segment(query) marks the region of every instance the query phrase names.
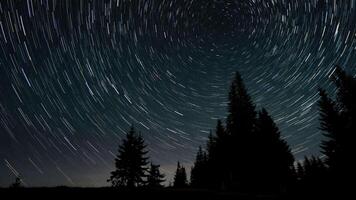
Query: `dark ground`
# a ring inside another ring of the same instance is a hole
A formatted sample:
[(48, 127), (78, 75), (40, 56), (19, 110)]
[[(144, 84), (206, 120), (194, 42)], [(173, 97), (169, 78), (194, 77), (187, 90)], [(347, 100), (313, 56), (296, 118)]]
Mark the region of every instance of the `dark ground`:
[(205, 190), (179, 189), (174, 189), (168, 188), (152, 190), (144, 189), (132, 191), (126, 190), (120, 190), (112, 188), (80, 188), (58, 187), (52, 188), (0, 188), (0, 199), (12, 199), (20, 197), (24, 197), (27, 199), (37, 199), (38, 197), (46, 199), (55, 199), (59, 198), (62, 199), (67, 197), (73, 198), (77, 197), (82, 200), (87, 198), (88, 199), (94, 198), (97, 199), (139, 199), (156, 200), (160, 199), (171, 200), (176, 199), (185, 200), (189, 199), (206, 200), (218, 200), (231, 199), (246, 200), (259, 199), (263, 200), (278, 199), (290, 199), (283, 197), (279, 197), (271, 195), (261, 195), (255, 196), (238, 193), (224, 193)]

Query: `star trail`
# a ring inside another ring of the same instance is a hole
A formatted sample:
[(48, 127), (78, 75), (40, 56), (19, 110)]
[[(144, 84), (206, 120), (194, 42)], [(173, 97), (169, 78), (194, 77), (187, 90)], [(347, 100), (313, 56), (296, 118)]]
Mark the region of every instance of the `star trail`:
[(178, 159), (188, 166), (192, 163), (198, 146), (204, 144), (217, 119), (226, 116), (226, 106), (229, 84), (236, 70), (241, 73), (249, 91), (257, 105), (266, 107), (280, 128), (283, 136), (289, 143), (297, 159), (309, 154), (318, 154), (322, 135), (318, 127), (317, 88), (322, 87), (334, 91), (328, 79), (337, 63), (350, 73), (356, 75), (356, 0), (213, 0), (209, 1), (193, 0), (86, 0), (22, 0), (1, 0), (0, 7), (0, 186), (8, 186), (19, 174), (27, 186), (51, 186), (58, 185), (81, 186), (104, 186), (111, 170), (118, 143), (132, 123), (142, 133), (148, 145), (151, 158), (162, 166), (163, 172), (170, 178)]

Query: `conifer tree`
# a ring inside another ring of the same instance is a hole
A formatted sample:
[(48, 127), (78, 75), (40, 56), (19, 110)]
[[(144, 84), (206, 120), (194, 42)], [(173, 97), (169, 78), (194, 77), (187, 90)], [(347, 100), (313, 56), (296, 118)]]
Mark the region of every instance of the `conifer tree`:
[(208, 167), (207, 156), (205, 152), (203, 151), (201, 146), (200, 146), (196, 156), (196, 159), (191, 171), (190, 185), (195, 188), (206, 188), (207, 186), (209, 176), (208, 171)]
[(355, 117), (356, 107), (356, 78), (346, 73), (340, 66), (336, 66), (334, 74), (332, 77), (332, 79), (336, 86), (338, 90), (337, 91), (337, 100), (339, 103), (340, 108), (344, 114), (348, 115), (348, 117)]
[(221, 120), (217, 120), (215, 131), (215, 136), (211, 135), (210, 134), (207, 146), (208, 152), (208, 168), (209, 174), (208, 187), (221, 190), (225, 190), (228, 181), (228, 177), (230, 173), (230, 169), (226, 167), (231, 163), (231, 155), (229, 155), (230, 147), (229, 149), (230, 142), (229, 140), (230, 138), (226, 131), (224, 126)]
[(207, 158), (209, 161), (216, 160), (217, 154), (217, 138), (214, 136), (213, 135), (211, 131), (210, 130), (210, 135), (209, 133), (207, 144), (206, 142), (207, 156), (209, 158)]
[(254, 182), (259, 183), (260, 188), (265, 190), (278, 192), (281, 190), (286, 190), (288, 185), (291, 183), (294, 176), (294, 158), (288, 145), (286, 141), (281, 138), (280, 132), (277, 126), (266, 110), (262, 109), (258, 114), (256, 125), (255, 137), (256, 145), (253, 153), (255, 156), (255, 160), (252, 167), (256, 170)]
[(253, 173), (251, 166), (253, 159), (251, 155), (253, 144), (253, 135), (256, 118), (255, 106), (252, 101), (251, 97), (248, 94), (240, 74), (236, 71), (235, 77), (231, 85), (229, 94), (228, 113), (226, 124), (226, 130), (229, 137), (226, 145), (228, 149), (226, 152), (229, 156), (227, 166), (228, 168), (224, 187), (245, 190), (249, 186), (250, 177)]
[[(205, 188), (211, 188), (221, 190), (227, 190), (245, 192), (263, 192), (262, 188), (276, 193), (286, 189), (295, 176), (295, 172), (293, 164), (294, 158), (286, 141), (282, 140), (278, 127), (264, 108), (258, 114), (258, 118), (256, 118), (255, 106), (244, 85), (239, 73), (237, 73), (232, 83), (229, 94), (228, 113), (225, 128), (221, 120), (217, 121), (215, 135), (210, 134), (207, 144), (207, 157), (206, 168), (201, 167), (203, 162), (201, 162), (203, 153), (201, 149), (198, 151), (195, 165), (193, 167), (191, 176), (192, 186), (198, 185)], [(210, 177), (205, 180), (204, 177)], [(206, 173), (206, 176), (201, 175)], [(207, 185), (202, 184), (207, 182)]]
[(329, 140), (322, 141), (321, 148), (322, 148), (322, 152), (326, 157), (325, 161), (328, 166), (332, 168), (336, 167), (338, 162), (337, 159), (339, 152), (339, 146), (337, 142), (339, 135), (343, 128), (341, 118), (338, 110), (334, 101), (329, 98), (325, 90), (320, 89), (319, 91), (320, 99), (318, 103), (319, 107), (320, 119), (320, 129), (324, 132), (324, 136)]
[(311, 158), (305, 157), (303, 162), (298, 162), (297, 166), (297, 172), (299, 184), (301, 191), (298, 192), (303, 192), (307, 194), (311, 193), (320, 195), (325, 189), (327, 173), (327, 168), (322, 160), (319, 158), (312, 156)]
[(147, 182), (147, 186), (151, 188), (158, 188), (163, 187), (162, 183), (166, 180), (164, 180), (164, 175), (162, 174), (161, 173), (159, 169), (160, 165), (154, 165), (151, 161), (150, 167), (148, 173)]
[(180, 188), (184, 188), (188, 186), (188, 184), (186, 172), (184, 165), (183, 167), (178, 161), (177, 166), (176, 172), (174, 178), (173, 187)]
[(145, 155), (149, 152), (145, 150), (146, 146), (143, 139), (141, 135), (136, 135), (136, 131), (132, 125), (125, 138), (122, 143), (119, 147), (118, 154), (115, 160), (115, 165), (116, 169), (111, 172), (111, 176), (108, 180), (112, 185), (114, 187), (126, 187), (131, 188), (143, 186), (145, 183), (146, 173), (147, 171), (148, 157)]
[(231, 85), (229, 94), (228, 113), (226, 124), (227, 131), (230, 135), (235, 136), (239, 138), (243, 136), (246, 136), (253, 131), (254, 124), (256, 116), (255, 107), (249, 94), (248, 94), (240, 74), (236, 71), (235, 77)]
[[(354, 143), (355, 139), (356, 127), (356, 79), (353, 75), (348, 74), (338, 66), (336, 66), (335, 72), (332, 77), (337, 89), (336, 103), (338, 108), (339, 114), (339, 121), (340, 127), (335, 139), (336, 147), (334, 147), (335, 154), (335, 163), (330, 163), (330, 168), (333, 172), (335, 176), (341, 180), (345, 180), (352, 181), (356, 178), (356, 171), (354, 170), (356, 167), (355, 160), (353, 159), (355, 156), (354, 152), (356, 152)], [(322, 148), (325, 150), (327, 148)]]
[(310, 186), (314, 185), (316, 183), (320, 182), (326, 174), (325, 174), (327, 169), (324, 163), (321, 159), (314, 156), (310, 157), (312, 158), (305, 157), (303, 163), (298, 163), (301, 169), (299, 169), (300, 171), (299, 173), (301, 180), (306, 181), (311, 183), (313, 182), (315, 183), (310, 185)]
[(345, 192), (345, 188), (350, 187), (347, 183), (354, 180), (356, 176), (355, 169), (356, 167), (354, 159), (355, 145), (353, 144), (355, 140), (356, 126), (356, 80), (353, 76), (349, 75), (338, 66), (337, 66), (331, 77), (337, 89), (336, 100), (334, 101), (330, 98), (328, 96), (324, 90), (320, 90), (319, 110), (320, 114), (320, 128), (326, 137), (321, 143), (322, 152), (325, 156), (325, 162), (327, 165), (330, 176), (329, 182), (332, 187), (337, 188)]

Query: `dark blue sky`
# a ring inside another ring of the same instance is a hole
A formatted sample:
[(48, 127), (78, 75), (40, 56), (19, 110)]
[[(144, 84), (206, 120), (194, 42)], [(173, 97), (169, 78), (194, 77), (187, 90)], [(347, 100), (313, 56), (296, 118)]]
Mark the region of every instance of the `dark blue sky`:
[(101, 0), (93, 1), (55, 1), (47, 0), (0, 1), (0, 186), (8, 186), (19, 173), (28, 186), (51, 186), (55, 185), (104, 186), (113, 166), (113, 159), (120, 141), (132, 122), (148, 142), (151, 159), (160, 165), (170, 180), (177, 160), (189, 166), (199, 145), (204, 144), (210, 130), (214, 128), (216, 119), (225, 117), (228, 87), (233, 73), (238, 70), (242, 75), (249, 91), (258, 107), (264, 106), (270, 112), (298, 159), (305, 155), (318, 154), (321, 134), (318, 129), (317, 88), (320, 86), (334, 92), (327, 79), (336, 64), (340, 64), (348, 73), (356, 74), (356, 2), (352, 0), (243, 0), (239, 1), (227, 0), (204, 1), (198, 0), (146, 1)]

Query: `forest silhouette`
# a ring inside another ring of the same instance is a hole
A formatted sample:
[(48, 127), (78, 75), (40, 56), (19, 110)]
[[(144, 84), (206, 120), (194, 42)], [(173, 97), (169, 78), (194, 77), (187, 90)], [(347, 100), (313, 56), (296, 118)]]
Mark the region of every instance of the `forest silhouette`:
[[(245, 199), (253, 199), (292, 198), (316, 196), (323, 197), (334, 195), (343, 196), (351, 193), (352, 182), (355, 180), (354, 141), (356, 130), (356, 79), (337, 66), (330, 77), (330, 81), (336, 86), (335, 95), (330, 95), (320, 87), (318, 104), (319, 110), (320, 129), (323, 133), (324, 137), (320, 144), (320, 156), (312, 155), (301, 161), (296, 161), (287, 142), (282, 138), (280, 130), (268, 112), (265, 108), (257, 109), (245, 86), (240, 74), (236, 72), (228, 94), (228, 111), (225, 121), (217, 120), (215, 128), (209, 135), (207, 143), (202, 145), (198, 148), (189, 179), (185, 167), (178, 161), (172, 185), (168, 187), (164, 186), (165, 177), (160, 170), (160, 166), (149, 161), (147, 146), (143, 138), (132, 125), (119, 145), (117, 155), (114, 161), (115, 167), (108, 179), (112, 187), (91, 189), (79, 188), (75, 189), (80, 193), (90, 190), (94, 190), (99, 194), (116, 191), (123, 196), (135, 194), (143, 198), (160, 195), (165, 199), (186, 198), (209, 199), (224, 199), (228, 198)], [(26, 190), (21, 184), (19, 176), (7, 191)], [(56, 191), (70, 191), (70, 188), (57, 188)], [(334, 100), (331, 96), (335, 96)]]

